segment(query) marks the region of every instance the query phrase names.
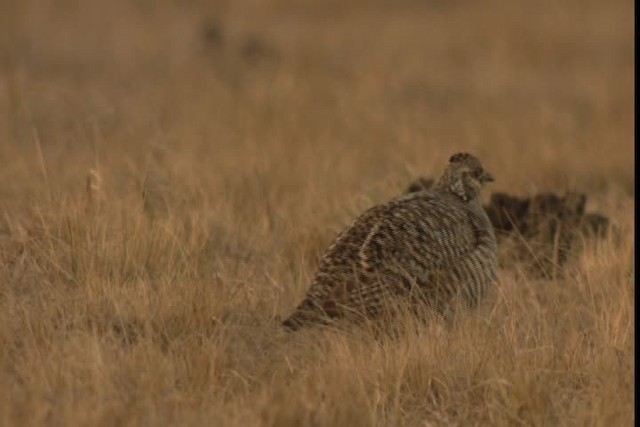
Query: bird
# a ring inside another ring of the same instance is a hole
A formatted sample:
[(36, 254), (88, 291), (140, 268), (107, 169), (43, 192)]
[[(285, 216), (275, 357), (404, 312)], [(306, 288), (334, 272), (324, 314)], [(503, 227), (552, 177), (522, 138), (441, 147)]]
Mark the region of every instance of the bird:
[(464, 151), (452, 155), (442, 174), (432, 187), (400, 196), (366, 210), (336, 237), (320, 261), (304, 298), (282, 323), (283, 328), (294, 331), (306, 326), (332, 324), (337, 320), (346, 318), (361, 319), (381, 317), (389, 297), (407, 301), (410, 307), (422, 306), (432, 310), (450, 320), (455, 312), (454, 305), (459, 300), (472, 309), (487, 295), (497, 276), (497, 243), (493, 227), (482, 205), (481, 190), (494, 179), (477, 157)]

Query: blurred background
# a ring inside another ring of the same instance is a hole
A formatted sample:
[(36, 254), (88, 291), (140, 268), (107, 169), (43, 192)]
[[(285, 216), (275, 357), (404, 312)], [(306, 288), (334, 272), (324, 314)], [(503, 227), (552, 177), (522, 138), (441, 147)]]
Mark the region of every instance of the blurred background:
[(438, 174), (451, 152), (468, 150), (479, 155), (498, 178), (494, 188), (523, 192), (542, 188), (586, 190), (593, 194), (613, 188), (628, 194), (633, 193), (633, 1), (486, 1), (295, 1), (291, 0), (203, 1), (2, 1), (0, 7), (0, 175), (3, 197), (43, 192), (42, 180), (25, 178), (40, 175), (44, 166), (51, 191), (65, 192), (84, 180), (77, 178), (100, 162), (104, 181), (115, 195), (125, 193), (129, 175), (142, 174), (149, 162), (159, 162), (180, 183), (200, 182), (210, 188), (239, 188), (244, 177), (268, 174), (272, 186), (300, 192), (333, 191), (391, 193), (419, 175)]

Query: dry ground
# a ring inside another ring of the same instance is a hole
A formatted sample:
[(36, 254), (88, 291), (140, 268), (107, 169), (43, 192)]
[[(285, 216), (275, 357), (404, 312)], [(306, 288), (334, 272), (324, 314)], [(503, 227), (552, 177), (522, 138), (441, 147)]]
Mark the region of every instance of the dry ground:
[[(232, 2), (3, 0), (0, 11), (0, 425), (302, 425), (325, 426), (376, 425), (631, 425), (633, 421), (634, 334), (633, 7), (632, 1), (339, 1), (257, 0)], [(308, 330), (286, 335), (273, 319), (288, 312), (301, 298), (320, 255), (337, 231), (365, 208), (399, 194), (413, 177), (438, 173), (451, 153), (465, 149), (479, 155), (498, 179), (491, 189), (526, 195), (539, 190), (587, 192), (590, 210), (608, 215), (620, 232), (576, 254), (558, 281), (533, 280), (516, 267), (503, 270), (489, 300), (448, 331), (434, 324), (410, 328), (398, 338), (375, 337), (365, 329), (341, 332)]]

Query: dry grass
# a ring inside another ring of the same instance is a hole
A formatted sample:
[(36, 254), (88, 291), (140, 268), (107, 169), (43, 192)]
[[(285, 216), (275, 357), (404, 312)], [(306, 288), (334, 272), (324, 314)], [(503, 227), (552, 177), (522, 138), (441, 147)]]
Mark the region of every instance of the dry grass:
[[(0, 425), (621, 425), (633, 424), (634, 331), (633, 4), (629, 1), (511, 2), (431, 1), (363, 2), (272, 0), (220, 3), (57, 1), (1, 1), (0, 22)], [(449, 330), (401, 318), (407, 332), (395, 338), (375, 336), (365, 329), (340, 332), (308, 330), (286, 335), (273, 319), (288, 312), (301, 298), (320, 255), (335, 233), (361, 210), (396, 195), (417, 175), (438, 173), (452, 151), (476, 152), (498, 179), (492, 189), (524, 194), (537, 190), (578, 190), (589, 194), (589, 209), (605, 213), (621, 231), (575, 255), (560, 281), (533, 280), (517, 268), (503, 269), (488, 301)]]

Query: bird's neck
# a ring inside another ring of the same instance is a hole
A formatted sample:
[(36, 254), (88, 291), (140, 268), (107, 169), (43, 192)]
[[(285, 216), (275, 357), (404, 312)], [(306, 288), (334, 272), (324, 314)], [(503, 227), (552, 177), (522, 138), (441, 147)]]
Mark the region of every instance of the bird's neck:
[(444, 174), (439, 180), (434, 187), (435, 190), (444, 193), (448, 193), (465, 202), (472, 202), (481, 204), (480, 192), (479, 189), (467, 184), (461, 179), (447, 174)]

